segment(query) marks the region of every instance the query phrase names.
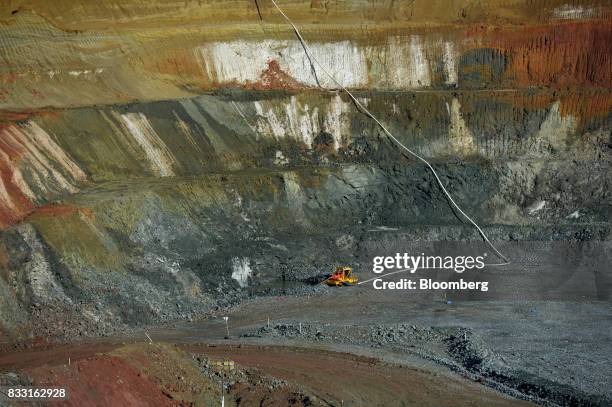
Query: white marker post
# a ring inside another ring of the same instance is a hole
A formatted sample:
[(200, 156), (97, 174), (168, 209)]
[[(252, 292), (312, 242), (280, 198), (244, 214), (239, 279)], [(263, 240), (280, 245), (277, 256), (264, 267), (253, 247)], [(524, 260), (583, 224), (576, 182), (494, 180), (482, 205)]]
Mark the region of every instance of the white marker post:
[(224, 393), (225, 389), (224, 384), (224, 373), (222, 373), (221, 376), (221, 407), (224, 407)]
[(223, 319), (225, 321), (227, 333), (226, 339), (229, 339), (230, 335), (229, 332), (229, 328), (228, 321), (229, 317), (228, 316), (224, 316)]
[(226, 371), (229, 372), (233, 371), (234, 367), (234, 361), (217, 361), (212, 364), (217, 367), (220, 371), (221, 389), (221, 407), (224, 407), (225, 380)]

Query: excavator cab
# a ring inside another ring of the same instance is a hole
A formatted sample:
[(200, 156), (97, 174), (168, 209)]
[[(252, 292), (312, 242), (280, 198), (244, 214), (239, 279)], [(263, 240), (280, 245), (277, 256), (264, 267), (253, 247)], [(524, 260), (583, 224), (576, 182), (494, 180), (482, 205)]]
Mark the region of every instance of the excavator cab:
[(346, 266), (338, 266), (333, 274), (324, 281), (325, 284), (329, 286), (345, 286), (357, 284), (358, 278), (351, 275), (353, 271), (352, 267)]

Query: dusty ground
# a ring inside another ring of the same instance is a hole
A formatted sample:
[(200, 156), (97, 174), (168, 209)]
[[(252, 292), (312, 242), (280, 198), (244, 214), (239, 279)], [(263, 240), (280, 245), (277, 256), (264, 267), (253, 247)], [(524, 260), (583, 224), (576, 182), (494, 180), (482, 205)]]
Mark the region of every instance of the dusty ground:
[[(15, 384), (17, 377), (21, 383), (38, 387), (53, 386), (65, 388), (69, 397), (63, 401), (51, 402), (52, 405), (77, 406), (146, 406), (211, 405), (220, 391), (210, 379), (202, 375), (190, 355), (172, 346), (163, 344), (136, 344), (119, 346), (113, 350), (111, 345), (79, 345), (75, 351), (65, 347), (59, 347), (42, 351), (49, 358), (41, 360), (41, 364), (36, 366), (22, 359), (19, 367), (13, 366), (18, 375), (4, 373), (2, 380), (6, 385)], [(103, 353), (96, 353), (102, 349), (108, 349)]]
[[(192, 344), (180, 347), (164, 344), (141, 343), (119, 346), (110, 351), (111, 345), (97, 346), (81, 345), (75, 350), (64, 347), (28, 352), (48, 357), (39, 360), (43, 365), (36, 366), (27, 358), (23, 358), (16, 364), (4, 354), (1, 360), (3, 371), (9, 367), (18, 374), (3, 373), (0, 377), (4, 382), (15, 381), (36, 386), (61, 386), (67, 388), (69, 399), (51, 404), (67, 406), (204, 406), (215, 405), (220, 395), (219, 387), (220, 374), (212, 362), (220, 360), (232, 360), (236, 362), (235, 370), (223, 376), (228, 384), (227, 405), (236, 406), (342, 406), (454, 405), (459, 406), (482, 405), (500, 406), (525, 405), (529, 403), (512, 399), (457, 375), (390, 364), (371, 358), (342, 353), (290, 347), (226, 345), (216, 346)], [(95, 353), (106, 347), (106, 353)]]
[(215, 358), (232, 359), (242, 365), (255, 367), (268, 374), (295, 383), (299, 383), (332, 406), (343, 403), (348, 406), (397, 406), (420, 405), (446, 405), (465, 406), (478, 404), (494, 406), (529, 405), (527, 403), (510, 399), (463, 378), (429, 371), (387, 364), (375, 359), (342, 353), (285, 347), (251, 346), (225, 346), (207, 347), (191, 346), (187, 348)]
[[(98, 405), (86, 395), (92, 389), (106, 389), (106, 394), (113, 394), (116, 383), (136, 380), (134, 400), (128, 402), (121, 390), (112, 399), (126, 405), (138, 405), (139, 394), (170, 394), (177, 403), (201, 402), (197, 389), (220, 380), (209, 361), (232, 359), (241, 367), (230, 381), (231, 399), (239, 405), (340, 405), (404, 405), (446, 405), (451, 399), (455, 405), (504, 405), (529, 401), (544, 405), (610, 405), (612, 306), (608, 302), (514, 301), (475, 301), (456, 299), (449, 295), (408, 295), (403, 292), (379, 292), (366, 285), (339, 289), (318, 288), (309, 295), (278, 295), (254, 298), (235, 308), (199, 322), (147, 330), (155, 342), (179, 343), (181, 348), (148, 345), (143, 333), (135, 338), (111, 338), (104, 342), (69, 345), (37, 345), (25, 350), (4, 349), (0, 361), (3, 380), (7, 380), (6, 372), (14, 372), (37, 383), (65, 383), (74, 393), (79, 405)], [(229, 315), (230, 339), (224, 339), (226, 331), (222, 315)], [(123, 372), (117, 378), (103, 371)], [(181, 377), (191, 377), (190, 381), (174, 380)], [(125, 346), (125, 341), (138, 343)]]
[[(447, 304), (441, 294), (438, 298), (410, 296), (405, 293), (380, 292), (362, 286), (331, 291), (333, 295), (322, 294), (311, 296), (282, 296), (259, 299), (242, 305), (229, 314), (232, 340), (247, 343), (287, 344), (336, 350), (349, 349), (353, 352), (411, 364), (435, 364), (472, 377), (500, 390), (541, 403), (609, 405), (611, 396), (610, 389), (612, 342), (612, 306), (609, 302), (515, 301), (457, 301)], [(154, 336), (178, 339), (182, 341), (220, 340), (225, 334), (225, 326), (220, 318), (213, 318), (198, 324), (155, 332)], [(267, 317), (271, 320), (271, 329), (267, 329)]]

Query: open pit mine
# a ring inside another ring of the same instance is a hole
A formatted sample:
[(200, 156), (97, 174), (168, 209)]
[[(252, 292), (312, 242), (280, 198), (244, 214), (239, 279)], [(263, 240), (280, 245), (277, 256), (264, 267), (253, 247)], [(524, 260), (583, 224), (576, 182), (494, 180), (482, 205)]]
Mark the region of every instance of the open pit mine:
[(0, 5), (0, 406), (522, 406), (612, 406), (612, 4), (603, 0), (358, 0), (1, 0)]

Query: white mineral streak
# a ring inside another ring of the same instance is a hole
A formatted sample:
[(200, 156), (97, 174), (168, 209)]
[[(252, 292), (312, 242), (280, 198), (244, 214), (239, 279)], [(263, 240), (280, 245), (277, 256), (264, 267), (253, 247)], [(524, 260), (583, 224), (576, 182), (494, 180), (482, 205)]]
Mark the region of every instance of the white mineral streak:
[(546, 204), (546, 201), (544, 200), (540, 200), (542, 201), (537, 201), (535, 202), (527, 208), (529, 214), (535, 214), (535, 213), (540, 211), (545, 208)]
[(534, 146), (537, 150), (544, 149), (551, 149), (558, 151), (566, 148), (567, 139), (576, 129), (575, 119), (570, 115), (562, 116), (560, 109), (560, 102), (556, 101), (552, 105), (546, 118), (541, 124), (534, 141), (535, 145)]
[(457, 98), (453, 98), (450, 107), (450, 118), (449, 137), (450, 143), (454, 151), (455, 152), (463, 154), (472, 154), (476, 152), (476, 147), (474, 142), (474, 138), (463, 118), (461, 111), (461, 106)]
[(319, 132), (318, 115), (318, 110), (316, 107), (311, 114), (310, 109), (307, 104), (300, 106), (297, 101), (296, 97), (292, 96), (289, 103), (285, 105), (285, 110), (288, 123), (288, 128), (295, 139), (301, 141), (309, 147), (312, 147), (313, 141), (316, 136)]
[[(248, 41), (239, 40), (228, 42), (217, 42), (201, 46), (196, 49), (196, 54), (200, 62), (205, 65), (204, 69), (210, 78), (220, 83), (230, 83), (235, 82), (239, 84), (254, 83), (260, 80), (270, 61), (278, 62), (280, 69), (297, 81), (307, 86), (321, 86), (327, 88), (337, 88), (336, 84), (319, 69), (316, 78), (312, 71), (310, 62), (299, 41), (295, 40), (288, 40), (280, 41), (276, 40)], [(342, 41), (330, 43), (311, 43), (309, 47), (314, 57), (345, 87), (366, 87), (368, 80), (367, 63), (362, 49), (350, 41)]]
[(173, 166), (173, 156), (167, 147), (154, 130), (146, 117), (143, 113), (129, 113), (120, 115), (122, 121), (125, 126), (144, 152), (152, 168), (159, 176), (164, 177), (174, 175)]
[(264, 110), (264, 107), (261, 102), (255, 100), (254, 104), (258, 118), (256, 125), (257, 132), (266, 135), (270, 134), (277, 140), (283, 139), (285, 136), (285, 130), (282, 124), (277, 117), (272, 108)]
[(552, 13), (553, 18), (560, 19), (584, 19), (596, 17), (599, 13), (597, 9), (593, 7), (584, 7), (579, 5), (577, 6), (567, 4), (561, 6), (554, 9)]
[(338, 88), (337, 84), (314, 63), (314, 58), (343, 86), (351, 88), (386, 87), (397, 89), (417, 89), (432, 86), (432, 76), (429, 58), (435, 55), (441, 58), (446, 84), (457, 84), (457, 73), (456, 50), (451, 42), (433, 42), (418, 35), (410, 36), (391, 36), (384, 45), (360, 45), (350, 41), (341, 41), (325, 43), (310, 43), (309, 47), (316, 72), (315, 77), (308, 57), (299, 41), (295, 40), (275, 40), (214, 42), (200, 46), (195, 49), (195, 55), (205, 74), (211, 80), (221, 84), (245, 85), (260, 82), (271, 61), (276, 61), (282, 71), (299, 83), (308, 86), (321, 86), (325, 88)]
[(389, 38), (387, 63), (386, 67), (389, 84), (392, 88), (402, 89), (421, 88), (431, 86), (431, 74), (428, 60), (426, 56), (422, 42), (419, 36), (414, 35), (408, 38), (404, 37), (393, 37)]
[[(19, 154), (17, 160), (11, 157), (4, 151), (0, 150), (0, 161), (12, 172), (11, 183), (17, 187), (23, 195), (34, 201), (47, 195), (52, 192), (68, 192), (73, 193), (79, 190), (76, 186), (78, 181), (86, 180), (86, 175), (77, 165), (55, 142), (50, 135), (35, 122), (29, 121), (20, 125), (12, 125), (5, 128), (0, 132), (0, 136), (4, 145)], [(4, 181), (0, 180), (0, 201), (9, 208), (15, 208), (15, 204), (6, 187)]]
[(456, 53), (453, 44), (449, 42), (444, 42), (443, 57), (445, 77), (445, 83), (449, 85), (456, 85), (458, 81), (458, 76), (456, 60)]
[(292, 96), (288, 103), (278, 106), (268, 106), (265, 101), (255, 101), (254, 106), (257, 119), (255, 127), (257, 133), (266, 136), (281, 140), (289, 137), (301, 142), (312, 149), (314, 140), (321, 130), (331, 134), (334, 140), (334, 146), (337, 150), (342, 144), (342, 138), (349, 136), (350, 124), (348, 113), (350, 109), (350, 105), (342, 100), (339, 95), (335, 95), (330, 101), (321, 118), (318, 108), (311, 108), (307, 103), (300, 103), (296, 97)]
[(250, 262), (248, 258), (239, 258), (235, 257), (231, 259), (231, 264), (232, 272), (231, 277), (238, 282), (239, 286), (243, 288), (248, 286), (248, 279), (252, 274), (252, 270), (250, 266)]
[(31, 142), (36, 144), (52, 158), (58, 163), (60, 163), (63, 167), (75, 180), (84, 180), (86, 177), (84, 173), (66, 154), (39, 125), (29, 120), (23, 127)]
[(337, 150), (342, 143), (342, 136), (345, 135), (348, 137), (350, 128), (350, 122), (347, 114), (350, 109), (350, 105), (344, 102), (338, 94), (332, 99), (328, 107), (324, 121), (324, 130), (333, 136), (334, 144), (334, 148)]

